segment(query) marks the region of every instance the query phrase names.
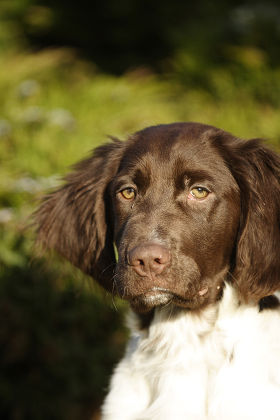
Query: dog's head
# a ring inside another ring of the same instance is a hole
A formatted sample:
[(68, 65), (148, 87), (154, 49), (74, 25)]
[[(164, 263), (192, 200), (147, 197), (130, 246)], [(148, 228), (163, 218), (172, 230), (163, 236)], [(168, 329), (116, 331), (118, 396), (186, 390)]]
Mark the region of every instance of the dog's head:
[[(280, 207), (280, 160), (278, 156), (260, 144), (258, 140), (244, 141), (213, 127), (195, 123), (178, 123), (147, 128), (131, 136), (126, 142), (114, 141), (96, 149), (92, 156), (78, 164), (60, 189), (47, 196), (36, 214), (38, 229), (38, 239), (49, 248), (53, 248), (96, 280), (107, 289), (130, 301), (136, 311), (145, 312), (156, 306), (171, 303), (188, 308), (199, 308), (218, 299), (224, 279), (230, 278), (238, 289), (241, 297), (246, 300), (258, 300), (274, 292), (280, 285), (280, 231), (279, 227)], [(117, 249), (118, 261), (115, 260), (114, 243)]]

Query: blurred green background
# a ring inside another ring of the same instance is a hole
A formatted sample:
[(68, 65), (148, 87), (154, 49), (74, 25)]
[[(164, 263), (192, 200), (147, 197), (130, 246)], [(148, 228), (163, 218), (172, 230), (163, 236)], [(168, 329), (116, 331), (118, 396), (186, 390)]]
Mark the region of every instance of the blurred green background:
[(157, 0), (109, 0), (104, 2), (61, 0), (0, 0), (0, 288), (0, 418), (4, 420), (59, 420), (98, 419), (100, 407), (112, 368), (122, 353), (127, 334), (122, 325), (126, 309), (124, 304), (105, 295), (88, 279), (71, 266), (54, 258), (37, 257), (32, 230), (28, 228), (31, 214), (44, 192), (57, 185), (72, 163), (83, 157), (95, 146), (105, 141), (108, 134), (124, 138), (130, 133), (148, 125), (178, 121), (198, 121), (215, 125), (242, 137), (265, 137), (277, 150), (279, 146), (280, 120), (279, 115), (280, 93), (280, 5), (278, 1), (199, 0), (192, 2)]

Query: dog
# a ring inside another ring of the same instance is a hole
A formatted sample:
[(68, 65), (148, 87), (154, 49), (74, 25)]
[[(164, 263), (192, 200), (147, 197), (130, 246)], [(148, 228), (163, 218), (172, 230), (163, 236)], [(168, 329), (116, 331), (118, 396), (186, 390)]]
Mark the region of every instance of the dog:
[(131, 335), (124, 358), (117, 366), (112, 377), (109, 391), (102, 408), (103, 420), (249, 420), (280, 420), (280, 313), (277, 291), (280, 287), (280, 158), (258, 139), (244, 140), (220, 129), (198, 123), (174, 123), (146, 128), (130, 136), (124, 143), (114, 138), (108, 143), (97, 148), (90, 157), (77, 164), (67, 177), (63, 186), (46, 196), (36, 214), (38, 241), (46, 247), (55, 250), (97, 281), (107, 290), (128, 301), (131, 307), (128, 318)]

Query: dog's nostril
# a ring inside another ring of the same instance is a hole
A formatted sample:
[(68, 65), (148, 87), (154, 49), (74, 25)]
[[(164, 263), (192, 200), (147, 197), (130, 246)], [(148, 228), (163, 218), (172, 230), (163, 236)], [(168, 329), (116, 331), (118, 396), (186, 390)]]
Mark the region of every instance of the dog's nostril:
[(153, 243), (148, 243), (137, 246), (128, 252), (128, 259), (129, 263), (137, 273), (141, 276), (147, 276), (153, 274), (161, 274), (169, 263), (170, 261), (170, 255), (169, 250), (161, 245)]

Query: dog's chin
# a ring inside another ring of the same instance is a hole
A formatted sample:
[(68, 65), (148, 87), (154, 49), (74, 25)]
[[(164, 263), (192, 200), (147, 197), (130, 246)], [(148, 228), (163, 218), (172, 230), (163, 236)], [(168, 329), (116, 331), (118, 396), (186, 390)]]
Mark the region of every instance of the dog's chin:
[(139, 312), (145, 312), (149, 311), (154, 308), (160, 306), (164, 306), (168, 304), (172, 301), (173, 295), (169, 291), (165, 290), (154, 289), (156, 290), (151, 290), (145, 293), (132, 298), (130, 301), (131, 306), (136, 310)]
[(148, 312), (153, 309), (157, 307), (165, 306), (171, 304), (178, 307), (189, 309), (195, 309), (203, 305), (202, 299), (187, 299), (179, 296), (166, 289), (154, 288), (140, 295), (138, 295), (129, 299), (131, 307), (138, 313), (143, 313)]

